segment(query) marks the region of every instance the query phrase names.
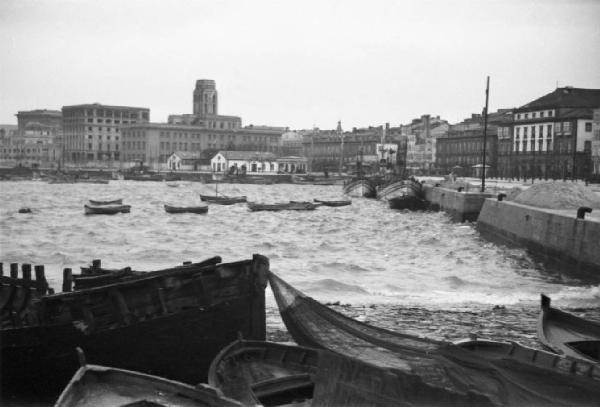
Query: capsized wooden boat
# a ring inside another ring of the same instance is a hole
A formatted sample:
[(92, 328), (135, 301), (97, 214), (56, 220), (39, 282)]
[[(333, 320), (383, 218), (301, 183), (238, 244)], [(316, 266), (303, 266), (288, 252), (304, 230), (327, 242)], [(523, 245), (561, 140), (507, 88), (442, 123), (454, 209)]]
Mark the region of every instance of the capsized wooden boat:
[(54, 407), (77, 407), (124, 406), (174, 406), (197, 407), (242, 407), (240, 403), (224, 396), (221, 391), (205, 384), (194, 386), (156, 376), (128, 370), (89, 364), (84, 364), (77, 371), (55, 403)]
[(267, 257), (255, 254), (252, 259), (203, 267), (188, 267), (176, 268), (171, 271), (93, 288), (44, 296), (33, 302), (12, 325), (4, 325), (0, 331), (2, 390), (8, 394), (20, 390), (57, 395), (79, 366), (73, 348), (81, 347), (89, 359), (99, 364), (148, 373), (188, 383), (205, 382), (210, 362), (223, 347), (235, 340), (239, 331), (245, 337), (258, 340), (265, 339), (265, 303), (264, 292), (269, 264)]
[(110, 269), (102, 268), (100, 260), (94, 260), (93, 264), (89, 267), (81, 267), (81, 273), (70, 275), (73, 282), (73, 288), (76, 290), (101, 286), (138, 278), (170, 273), (175, 270), (188, 269), (198, 269), (202, 267), (213, 266), (222, 262), (221, 256), (215, 256), (199, 262), (193, 263), (186, 263), (173, 267), (159, 270), (147, 271), (132, 270), (130, 266), (119, 269)]
[(322, 204), (324, 206), (337, 207), (351, 205), (352, 201), (350, 200), (330, 200), (314, 199), (314, 202)]
[(113, 215), (119, 213), (130, 213), (131, 205), (112, 205), (92, 206), (86, 205), (84, 205), (85, 215), (95, 215), (99, 214), (108, 215)]
[(111, 205), (121, 205), (122, 203), (122, 199), (108, 200), (95, 200), (89, 199), (89, 203), (92, 205), (96, 206)]
[(220, 389), (226, 396), (239, 401), (246, 405), (282, 405), (310, 401), (313, 395), (314, 377), (317, 371), (318, 357), (318, 351), (312, 348), (293, 346), (271, 342), (243, 340), (239, 339), (226, 347), (215, 357), (211, 364), (208, 375), (208, 383), (212, 386)]
[(225, 205), (230, 205), (238, 203), (242, 203), (247, 201), (247, 196), (230, 196), (220, 195), (222, 196), (204, 195), (200, 194), (201, 200), (211, 203)]
[(311, 202), (303, 201), (292, 201), (285, 203), (265, 204), (250, 202), (247, 203), (248, 208), (252, 211), (272, 211), (293, 210), (297, 211), (304, 210), (315, 210), (319, 205)]
[(197, 206), (183, 207), (173, 206), (165, 204), (164, 208), (167, 213), (177, 214), (175, 213), (187, 213), (202, 214), (206, 214), (208, 211), (208, 205), (204, 204), (205, 205)]
[(596, 322), (584, 319), (567, 312), (551, 307), (551, 299), (542, 293), (541, 298), (541, 313), (538, 319), (537, 330), (538, 338), (543, 345), (554, 352), (600, 364), (600, 324)]
[[(543, 364), (527, 364), (517, 359), (484, 357), (477, 352), (456, 345), (378, 328), (347, 317), (306, 296), (270, 272), (269, 280), (284, 322), (294, 341), (301, 345), (329, 350), (337, 354), (355, 358), (379, 367), (395, 369), (394, 371), (417, 376), (425, 386), (441, 389), (469, 401), (481, 397), (474, 405), (506, 405), (511, 406), (534, 405), (587, 406), (594, 405), (600, 397), (600, 380), (592, 363), (580, 362), (573, 366), (581, 368), (581, 374)], [(444, 404), (438, 400), (439, 406)]]
[(355, 197), (363, 197), (372, 198), (376, 197), (376, 186), (371, 180), (364, 178), (361, 178), (352, 180), (344, 184), (343, 189), (344, 194)]

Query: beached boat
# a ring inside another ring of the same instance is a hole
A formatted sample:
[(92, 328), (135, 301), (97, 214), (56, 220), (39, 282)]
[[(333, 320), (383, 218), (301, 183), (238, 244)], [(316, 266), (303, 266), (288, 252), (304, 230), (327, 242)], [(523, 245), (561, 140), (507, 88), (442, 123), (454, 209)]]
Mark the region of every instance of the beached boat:
[(541, 296), (541, 313), (538, 319), (538, 323), (537, 328), (538, 338), (543, 345), (554, 352), (568, 356), (582, 359), (596, 363), (600, 363), (600, 324), (595, 322), (578, 317), (570, 313), (551, 307), (551, 299), (543, 294)]
[(255, 254), (252, 259), (200, 268), (186, 267), (89, 289), (44, 296), (33, 302), (17, 323), (11, 326), (3, 326), (0, 332), (2, 387), (8, 393), (19, 390), (55, 394), (66, 385), (79, 365), (72, 349), (81, 347), (89, 359), (99, 364), (143, 372), (189, 383), (205, 382), (210, 362), (223, 347), (235, 340), (239, 332), (245, 337), (258, 340), (265, 339), (265, 301), (264, 292), (269, 264), (268, 258)]
[(292, 210), (296, 211), (305, 210), (312, 210), (316, 209), (319, 205), (311, 202), (299, 201), (292, 201), (285, 203), (265, 204), (250, 202), (247, 203), (248, 208), (252, 211), (275, 211)]
[(95, 200), (89, 199), (89, 203), (92, 205), (96, 206), (111, 205), (121, 205), (122, 203), (122, 199), (108, 200)]
[(98, 214), (109, 215), (113, 215), (119, 213), (129, 213), (132, 205), (111, 205), (91, 206), (86, 204), (84, 205), (85, 215), (94, 215)]
[(156, 376), (128, 370), (89, 364), (83, 364), (77, 371), (53, 406), (58, 407), (78, 407), (119, 406), (177, 406), (200, 407), (242, 407), (240, 403), (224, 396), (221, 391), (204, 384), (194, 386)]
[(350, 200), (330, 200), (314, 199), (314, 202), (322, 204), (324, 206), (337, 207), (351, 205), (352, 201)]
[(238, 203), (242, 203), (247, 202), (247, 196), (231, 196), (219, 195), (221, 196), (213, 195), (215, 196), (209, 195), (204, 195), (200, 194), (201, 200), (207, 202), (217, 204), (226, 205), (230, 205)]
[[(269, 281), (285, 324), (296, 343), (305, 346), (327, 349), (337, 354), (359, 359), (379, 367), (390, 368), (417, 376), (426, 385), (466, 397), (470, 394), (484, 397), (480, 404), (520, 406), (525, 405), (594, 405), (600, 397), (600, 375), (596, 366), (583, 361), (568, 365), (576, 370), (576, 374), (556, 366), (569, 364), (559, 357), (550, 364), (547, 359), (541, 364), (524, 363), (516, 358), (501, 358), (485, 357), (475, 350), (464, 349), (460, 346), (375, 327), (347, 317), (306, 296), (270, 272)], [(439, 399), (437, 404), (444, 405)]]
[(165, 212), (173, 214), (183, 213), (206, 214), (208, 211), (208, 205), (205, 204), (200, 206), (195, 206), (183, 207), (173, 206), (165, 204), (164, 206)]
[(226, 347), (213, 359), (208, 374), (208, 383), (212, 386), (220, 389), (226, 396), (239, 401), (246, 405), (283, 405), (295, 402), (310, 401), (313, 395), (314, 379), (317, 369), (319, 355), (317, 349), (260, 341), (251, 341), (239, 339)]
[(358, 178), (350, 181), (344, 184), (343, 189), (344, 194), (355, 197), (363, 197), (372, 198), (376, 197), (376, 186), (371, 180), (364, 178)]

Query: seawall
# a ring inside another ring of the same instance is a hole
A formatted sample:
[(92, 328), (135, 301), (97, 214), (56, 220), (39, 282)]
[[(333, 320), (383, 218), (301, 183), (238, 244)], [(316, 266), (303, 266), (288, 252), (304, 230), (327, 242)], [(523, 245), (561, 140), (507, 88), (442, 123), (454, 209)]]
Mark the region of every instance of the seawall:
[(468, 192), (460, 191), (439, 187), (435, 187), (428, 185), (423, 185), (424, 198), (429, 202), (431, 210), (438, 210), (447, 212), (453, 220), (459, 222), (469, 221), (473, 222), (477, 220), (485, 199), (494, 196), (488, 193)]
[(535, 255), (541, 256), (544, 261), (572, 271), (593, 272), (594, 276), (600, 278), (600, 213), (593, 213), (582, 219), (577, 219), (577, 210), (556, 210), (534, 207), (513, 202), (499, 201), (492, 199), (486, 199), (477, 222), (477, 228), (482, 236), (490, 240), (523, 247)]

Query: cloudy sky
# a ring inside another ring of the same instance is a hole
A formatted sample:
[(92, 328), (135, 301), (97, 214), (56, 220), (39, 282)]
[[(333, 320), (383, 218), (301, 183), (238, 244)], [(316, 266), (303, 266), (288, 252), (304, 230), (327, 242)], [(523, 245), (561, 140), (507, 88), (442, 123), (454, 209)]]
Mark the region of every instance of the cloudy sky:
[(192, 91), (196, 79), (216, 79), (220, 100), (219, 113), (241, 116), (244, 124), (280, 125), (295, 128), (334, 128), (339, 119), (345, 129), (384, 123), (399, 124), (428, 113), (456, 122), (483, 108), (486, 75), (491, 76), (490, 109), (519, 106), (562, 86), (600, 88), (600, 0), (475, 0), (471, 1), (333, 0), (164, 1), (136, 0), (0, 0), (0, 124), (16, 123), (15, 113), (20, 110), (59, 109), (65, 104), (96, 103), (150, 107), (152, 122), (163, 122), (170, 113), (192, 113)]

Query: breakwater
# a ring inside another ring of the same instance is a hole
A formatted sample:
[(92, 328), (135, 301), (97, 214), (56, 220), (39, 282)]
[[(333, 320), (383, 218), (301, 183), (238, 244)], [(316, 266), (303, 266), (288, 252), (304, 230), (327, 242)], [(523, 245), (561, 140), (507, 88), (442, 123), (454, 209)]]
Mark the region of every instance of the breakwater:
[(493, 195), (488, 193), (468, 192), (461, 188), (460, 190), (424, 185), (423, 188), (425, 198), (430, 204), (430, 209), (447, 212), (453, 221), (460, 222), (468, 221), (473, 222), (477, 220), (485, 199)]

